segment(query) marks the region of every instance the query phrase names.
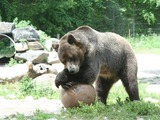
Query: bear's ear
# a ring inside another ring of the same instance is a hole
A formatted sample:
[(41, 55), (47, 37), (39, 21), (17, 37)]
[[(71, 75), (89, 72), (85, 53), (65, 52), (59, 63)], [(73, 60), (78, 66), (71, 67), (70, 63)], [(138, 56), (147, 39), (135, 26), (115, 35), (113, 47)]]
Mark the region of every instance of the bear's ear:
[(60, 43), (54, 43), (56, 44), (52, 44), (52, 48), (57, 52), (58, 52), (59, 44)]
[(75, 38), (72, 34), (69, 34), (68, 37), (68, 43), (72, 45), (74, 44), (77, 45), (80, 43), (80, 40)]

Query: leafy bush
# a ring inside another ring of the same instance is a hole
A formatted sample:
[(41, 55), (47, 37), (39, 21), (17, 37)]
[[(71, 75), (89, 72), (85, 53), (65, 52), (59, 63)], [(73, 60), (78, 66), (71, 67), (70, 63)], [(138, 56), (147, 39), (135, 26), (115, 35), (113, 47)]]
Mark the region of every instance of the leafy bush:
[(37, 30), (37, 27), (33, 26), (31, 22), (32, 21), (26, 20), (24, 20), (18, 21), (18, 18), (16, 18), (12, 21), (15, 23), (16, 28), (22, 28), (31, 26), (32, 27), (35, 29), (40, 37), (40, 42), (43, 46), (45, 40), (50, 38), (50, 36), (49, 36), (44, 32), (41, 30)]
[(9, 63), (5, 65), (11, 67), (17, 64), (19, 64), (23, 63), (23, 60), (18, 61), (13, 58), (10, 58)]
[[(14, 55), (15, 51), (15, 49), (12, 42), (9, 38), (0, 36), (3, 38), (0, 38), (0, 58), (7, 57), (12, 57)], [(12, 44), (11, 45), (11, 43), (12, 43)]]
[(55, 92), (51, 86), (50, 85), (46, 86), (42, 85), (36, 85), (34, 81), (33, 82), (32, 78), (27, 77), (29, 76), (25, 76), (21, 79), (20, 84), (19, 93), (19, 97), (22, 98), (26, 96), (32, 96), (36, 99), (43, 97), (47, 97), (47, 98), (51, 99), (55, 98), (54, 99), (58, 98), (59, 94), (60, 93)]
[(27, 77), (29, 76), (24, 76), (21, 80), (20, 82), (20, 86), (19, 90), (22, 96), (23, 94), (23, 96), (31, 94), (33, 89), (34, 89), (34, 85), (35, 86), (33, 82), (32, 83), (32, 78)]
[(37, 28), (30, 23), (32, 22), (28, 20), (24, 20), (18, 21), (18, 20), (17, 16), (13, 21), (15, 24), (16, 28), (22, 28), (26, 27), (31, 26), (36, 29)]

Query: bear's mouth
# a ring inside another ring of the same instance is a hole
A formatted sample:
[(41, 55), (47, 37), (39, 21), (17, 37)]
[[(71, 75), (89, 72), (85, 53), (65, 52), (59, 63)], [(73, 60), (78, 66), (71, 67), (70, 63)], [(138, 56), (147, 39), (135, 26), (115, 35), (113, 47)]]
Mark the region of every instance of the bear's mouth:
[(75, 74), (79, 72), (79, 66), (74, 64), (68, 64), (66, 67), (69, 73), (71, 74)]
[(79, 72), (79, 70), (75, 70), (71, 69), (72, 70), (68, 70), (70, 74), (75, 74)]

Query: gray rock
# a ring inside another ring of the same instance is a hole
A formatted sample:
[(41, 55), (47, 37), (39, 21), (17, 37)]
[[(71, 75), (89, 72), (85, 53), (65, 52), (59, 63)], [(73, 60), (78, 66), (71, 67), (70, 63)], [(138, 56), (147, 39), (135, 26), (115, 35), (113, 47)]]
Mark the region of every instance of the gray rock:
[(38, 34), (34, 28), (30, 27), (25, 27), (27, 28), (17, 28), (12, 31), (13, 37), (15, 42), (19, 41), (23, 41), (21, 40), (26, 41), (24, 40), (29, 41), (39, 41), (40, 39), (39, 35)]
[(12, 82), (19, 81), (26, 73), (27, 75), (28, 69), (28, 65), (26, 64), (17, 64), (17, 65), (10, 67), (0, 67), (0, 72), (1, 70), (0, 75), (0, 83)]
[(5, 34), (7, 33), (11, 33), (14, 28), (15, 30), (15, 24), (14, 23), (4, 22), (0, 22), (0, 33), (5, 33)]
[(44, 46), (47, 51), (51, 51), (52, 49), (52, 41), (50, 40), (45, 40), (44, 42)]
[(33, 62), (31, 63), (46, 63), (46, 61), (49, 55), (49, 53), (45, 51), (41, 50), (29, 50), (24, 53), (16, 53), (15, 55), (15, 59), (19, 61), (20, 60)]
[(36, 85), (41, 86), (43, 87), (44, 85), (44, 87), (49, 86), (51, 86), (54, 90), (58, 90), (58, 88), (56, 88), (55, 83), (55, 79), (56, 75), (52, 74), (44, 74), (40, 76), (39, 76), (34, 79), (33, 80), (33, 81)]
[(29, 49), (27, 42), (21, 42), (19, 43), (15, 43), (15, 48), (17, 52), (21, 52), (25, 51)]
[(43, 74), (52, 74), (52, 76), (56, 76), (57, 72), (58, 73), (56, 69), (56, 68), (51, 65), (41, 63), (41, 64), (34, 65), (30, 62), (27, 62), (23, 64), (18, 64), (14, 66), (10, 67), (5, 66), (1, 67), (0, 68), (0, 83), (13, 82), (21, 80), (21, 78), (25, 75), (29, 76), (29, 77), (34, 79), (35, 78), (42, 75)]
[(59, 63), (53, 64), (52, 63), (52, 68), (56, 68), (57, 71), (60, 72), (64, 69), (64, 65), (60, 62)]
[(28, 45), (29, 49), (34, 50), (43, 50), (44, 49), (42, 45), (37, 41), (33, 41), (35, 42), (28, 42)]
[(55, 38), (51, 38), (46, 40), (45, 39), (44, 46), (48, 51), (54, 51), (54, 49), (52, 49), (52, 45), (57, 44), (59, 44), (59, 39)]
[(49, 52), (49, 57), (48, 55), (47, 63), (50, 64), (60, 63), (57, 53), (58, 52), (52, 51), (54, 52)]

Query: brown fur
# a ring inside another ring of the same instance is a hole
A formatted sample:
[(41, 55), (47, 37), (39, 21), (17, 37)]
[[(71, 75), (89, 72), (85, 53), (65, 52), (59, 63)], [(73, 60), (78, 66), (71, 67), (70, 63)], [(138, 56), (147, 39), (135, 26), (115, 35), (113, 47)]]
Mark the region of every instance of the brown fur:
[(127, 41), (122, 37), (114, 33), (109, 32), (103, 33), (95, 30), (88, 26), (82, 26), (74, 30), (69, 32), (61, 38), (59, 45), (58, 51), (58, 55), (61, 62), (65, 65), (65, 69), (57, 75), (56, 81), (56, 86), (59, 87), (60, 85), (64, 88), (68, 88), (77, 83), (92, 84), (96, 80), (96, 88), (98, 99), (102, 102), (106, 104), (106, 100), (110, 89), (114, 83), (120, 79), (122, 82), (129, 96), (130, 100), (139, 100), (138, 86), (137, 79), (137, 61), (134, 53), (131, 47)]

